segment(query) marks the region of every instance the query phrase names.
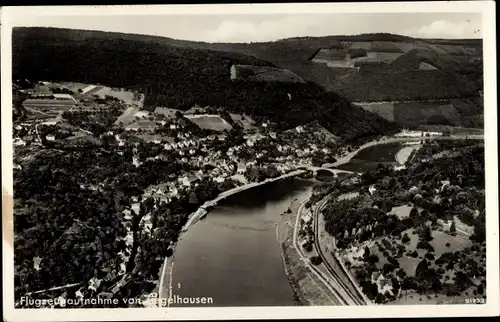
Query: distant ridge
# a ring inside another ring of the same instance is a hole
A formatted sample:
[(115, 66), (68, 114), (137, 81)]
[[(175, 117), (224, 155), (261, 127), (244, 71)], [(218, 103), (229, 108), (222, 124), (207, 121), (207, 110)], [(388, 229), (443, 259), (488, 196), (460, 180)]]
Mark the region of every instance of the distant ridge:
[[(152, 110), (158, 106), (186, 110), (196, 105), (213, 107), (226, 110), (231, 113), (243, 113), (256, 119), (270, 119), (282, 129), (287, 129), (316, 120), (329, 131), (345, 140), (360, 140), (398, 130), (398, 126), (358, 107), (354, 107), (343, 97), (325, 90), (311, 79), (298, 76), (305, 80), (301, 83), (291, 83), (260, 81), (232, 81), (230, 75), (231, 65), (246, 65), (294, 70), (259, 57), (269, 49), (247, 44), (241, 46), (212, 44), (186, 42), (150, 36), (127, 35), (114, 33), (63, 30), (51, 28), (15, 28), (13, 32), (13, 78), (19, 79), (23, 78), (54, 81), (72, 81), (91, 84), (99, 83), (112, 87), (136, 88), (147, 93), (144, 103), (145, 109)], [(273, 53), (285, 59), (292, 58), (314, 67), (306, 58), (283, 48)], [(292, 67), (297, 66), (291, 59)]]

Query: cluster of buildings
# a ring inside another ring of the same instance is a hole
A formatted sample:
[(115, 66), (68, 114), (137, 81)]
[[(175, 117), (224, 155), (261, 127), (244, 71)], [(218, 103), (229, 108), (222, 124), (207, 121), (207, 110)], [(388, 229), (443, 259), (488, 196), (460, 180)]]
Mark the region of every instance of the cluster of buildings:
[(399, 133), (395, 134), (395, 137), (410, 138), (422, 137), (435, 136), (443, 136), (443, 133), (441, 132), (420, 131), (414, 131), (406, 129), (404, 129)]

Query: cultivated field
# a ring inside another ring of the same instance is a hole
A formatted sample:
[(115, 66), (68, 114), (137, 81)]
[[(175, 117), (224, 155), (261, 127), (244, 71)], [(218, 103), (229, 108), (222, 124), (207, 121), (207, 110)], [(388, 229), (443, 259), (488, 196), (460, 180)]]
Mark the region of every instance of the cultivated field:
[(101, 98), (105, 98), (105, 96), (111, 96), (117, 98), (121, 100), (126, 104), (135, 105), (139, 108), (143, 106), (143, 100), (136, 96), (134, 92), (123, 89), (118, 89), (112, 88), (105, 86), (92, 84), (88, 84), (75, 82), (62, 82), (58, 84), (71, 90), (76, 93), (84, 94), (88, 96), (92, 96), (96, 95)]
[(216, 131), (221, 132), (227, 130), (231, 130), (232, 126), (218, 115), (185, 115), (189, 120), (203, 129)]
[(321, 54), (320, 56), (321, 50), (312, 60), (313, 62), (322, 63), (326, 63), (328, 67), (337, 68), (354, 68), (356, 63), (371, 62), (382, 62), (389, 63), (393, 61), (402, 55), (402, 53), (384, 52), (372, 52), (368, 51), (367, 56), (350, 59), (349, 58), (343, 59), (335, 55), (330, 55)]

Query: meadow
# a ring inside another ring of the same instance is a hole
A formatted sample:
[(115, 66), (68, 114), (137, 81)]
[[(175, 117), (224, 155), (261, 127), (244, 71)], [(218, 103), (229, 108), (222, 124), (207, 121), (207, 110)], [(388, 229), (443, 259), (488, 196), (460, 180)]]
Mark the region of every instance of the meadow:
[(211, 130), (219, 132), (222, 132), (226, 130), (231, 130), (232, 126), (218, 115), (185, 115), (191, 122), (197, 125), (202, 129)]

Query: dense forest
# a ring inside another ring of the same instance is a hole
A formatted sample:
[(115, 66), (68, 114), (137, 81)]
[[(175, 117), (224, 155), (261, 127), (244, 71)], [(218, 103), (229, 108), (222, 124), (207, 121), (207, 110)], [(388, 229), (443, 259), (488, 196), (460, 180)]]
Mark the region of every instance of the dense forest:
[(269, 118), (284, 129), (315, 120), (319, 120), (323, 126), (336, 135), (349, 139), (359, 139), (384, 133), (396, 129), (396, 125), (361, 109), (350, 105), (348, 101), (333, 93), (326, 92), (316, 83), (294, 84), (234, 81), (230, 80), (230, 67), (234, 64), (265, 66), (273, 66), (273, 64), (247, 55), (162, 45), (155, 43), (118, 39), (88, 39), (77, 41), (63, 38), (57, 39), (48, 34), (33, 35), (16, 38), (14, 32), (13, 51), (13, 77), (57, 81), (72, 81), (104, 84), (115, 87), (138, 88), (148, 93), (145, 100), (145, 108), (152, 109), (156, 106), (164, 106), (181, 109), (189, 109), (195, 104), (202, 106), (212, 106), (234, 112)]
[[(188, 216), (204, 202), (212, 199), (220, 193), (234, 187), (230, 180), (223, 183), (204, 181), (188, 193), (182, 193), (167, 204), (156, 199), (149, 198), (142, 201), (138, 211), (131, 209), (134, 198), (139, 198), (149, 185), (171, 180), (183, 171), (190, 170), (192, 166), (179, 162), (176, 155), (168, 155), (161, 159), (146, 160), (163, 150), (154, 144), (142, 143), (137, 146), (132, 144), (121, 147), (110, 147), (105, 144), (101, 147), (58, 150), (48, 147), (14, 172), (15, 208), (14, 226), (16, 251), (15, 258), (15, 290), (16, 298), (30, 292), (77, 282), (83, 287), (91, 278), (104, 278), (99, 291), (108, 290), (120, 277), (115, 274), (120, 271), (120, 257), (116, 255), (121, 252), (129, 255), (126, 271), (131, 277), (131, 284), (115, 295), (127, 298), (136, 296), (145, 288), (137, 286), (159, 278), (159, 269), (165, 256), (171, 256), (170, 243), (177, 241), (179, 232), (187, 220)], [(124, 243), (127, 232), (124, 214), (127, 210), (133, 214), (129, 226), (134, 235), (134, 242), (131, 249)], [(145, 233), (141, 219), (150, 214), (152, 224), (151, 233)], [(142, 167), (135, 167), (131, 161), (134, 154), (146, 161)], [(51, 129), (41, 128), (42, 133), (49, 133)], [(122, 155), (115, 153), (114, 149), (119, 149)], [(34, 265), (38, 259), (39, 269)]]

